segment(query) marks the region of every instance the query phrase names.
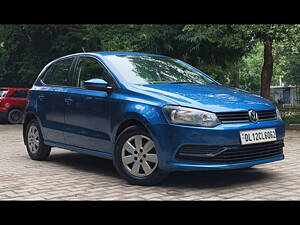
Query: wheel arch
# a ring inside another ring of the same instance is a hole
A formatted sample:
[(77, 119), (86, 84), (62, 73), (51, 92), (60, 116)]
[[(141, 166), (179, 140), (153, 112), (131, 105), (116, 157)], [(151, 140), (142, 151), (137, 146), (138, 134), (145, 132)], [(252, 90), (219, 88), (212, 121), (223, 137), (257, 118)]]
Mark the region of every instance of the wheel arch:
[(127, 128), (135, 125), (140, 126), (144, 128), (149, 132), (151, 136), (153, 136), (151, 130), (150, 125), (146, 118), (141, 115), (137, 113), (129, 113), (115, 128), (113, 132), (113, 142), (116, 143), (119, 136), (122, 132), (123, 131)]
[(36, 122), (38, 122), (41, 129), (42, 130), (41, 122), (35, 113), (31, 112), (26, 112), (24, 116), (23, 127), (23, 140), (25, 145), (26, 143), (27, 138), (25, 136), (26, 130), (28, 123), (34, 119), (38, 121)]
[(14, 109), (18, 109), (22, 111), (23, 113), (25, 110), (25, 108), (20, 106), (14, 105), (13, 105), (9, 107), (7, 111), (9, 112), (10, 111)]
[[(164, 179), (168, 174), (168, 172), (159, 168), (161, 168), (161, 164), (159, 159), (161, 158), (159, 149), (155, 144), (155, 148), (158, 159), (158, 163), (155, 170), (149, 175), (149, 179), (144, 180), (144, 177), (132, 178), (132, 175), (128, 175), (129, 173), (125, 171), (124, 166), (122, 162), (122, 145), (115, 145), (115, 148), (113, 152), (113, 162), (115, 167), (119, 174), (131, 184), (148, 185), (153, 185), (158, 183)], [(126, 141), (128, 139), (123, 139), (123, 134), (128, 134), (127, 138), (131, 136), (133, 131), (132, 126), (135, 125), (142, 126), (146, 132), (148, 134), (152, 137), (152, 141), (156, 144), (156, 139), (151, 130), (151, 123), (146, 118), (139, 114), (130, 114), (133, 116), (128, 116), (127, 118), (122, 120), (116, 128), (114, 138), (116, 139), (116, 143), (120, 143), (119, 140)], [(128, 131), (132, 133), (124, 133)]]

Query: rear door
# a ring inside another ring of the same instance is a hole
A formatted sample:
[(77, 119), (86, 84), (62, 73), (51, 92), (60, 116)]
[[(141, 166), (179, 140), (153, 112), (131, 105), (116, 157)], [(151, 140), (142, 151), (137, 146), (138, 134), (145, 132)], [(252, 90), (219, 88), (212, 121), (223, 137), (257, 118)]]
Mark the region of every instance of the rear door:
[(46, 71), (45, 76), (43, 76), (41, 80), (43, 85), (40, 89), (37, 98), (38, 104), (38, 114), (42, 121), (43, 126), (45, 135), (45, 140), (60, 143), (65, 143), (64, 135), (65, 125), (65, 111), (66, 103), (65, 99), (66, 93), (71, 86), (71, 82), (72, 66), (74, 61), (74, 57), (70, 57), (56, 62), (52, 64), (50, 68)]

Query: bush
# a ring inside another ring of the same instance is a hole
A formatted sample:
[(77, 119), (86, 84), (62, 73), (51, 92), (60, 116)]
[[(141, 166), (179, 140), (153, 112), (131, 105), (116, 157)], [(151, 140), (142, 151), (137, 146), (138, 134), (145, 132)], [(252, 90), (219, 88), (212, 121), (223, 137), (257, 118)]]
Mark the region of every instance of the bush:
[(300, 124), (300, 108), (292, 107), (294, 108), (279, 108), (280, 112), (281, 112), (281, 116), (283, 120), (286, 124)]

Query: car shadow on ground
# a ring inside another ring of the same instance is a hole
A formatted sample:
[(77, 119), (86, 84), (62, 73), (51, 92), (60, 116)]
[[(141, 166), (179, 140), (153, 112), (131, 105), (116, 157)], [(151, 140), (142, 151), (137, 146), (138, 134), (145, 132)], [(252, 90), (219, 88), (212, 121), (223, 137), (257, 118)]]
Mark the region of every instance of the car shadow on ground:
[[(203, 189), (208, 188), (221, 188), (239, 185), (252, 184), (259, 183), (274, 179), (275, 174), (263, 168), (247, 168), (249, 169), (244, 169), (220, 171), (203, 171), (181, 172), (173, 172), (158, 186), (165, 188), (176, 188), (177, 190), (181, 188), (199, 188)], [(73, 168), (79, 171), (84, 171), (89, 173), (103, 175), (121, 179), (117, 173), (111, 160), (96, 157), (78, 153), (70, 152), (55, 154), (50, 155), (48, 162), (51, 163), (59, 163)]]
[(202, 189), (209, 188), (221, 188), (239, 185), (251, 184), (260, 183), (267, 180), (271, 179), (274, 175), (264, 169), (252, 168), (247, 169), (234, 170), (218, 171), (204, 171), (182, 172), (174, 172), (160, 185), (166, 187), (171, 187), (186, 188), (201, 187)]
[(53, 154), (53, 149), (47, 161), (47, 162), (52, 163), (62, 164), (71, 168), (79, 171), (80, 172), (87, 172), (92, 174), (96, 174), (115, 177), (119, 177), (115, 169), (111, 160), (100, 158), (93, 156), (88, 155), (75, 152), (71, 152), (67, 150), (65, 152), (57, 154)]
[(1, 119), (0, 120), (0, 125), (7, 125), (9, 124), (5, 121)]

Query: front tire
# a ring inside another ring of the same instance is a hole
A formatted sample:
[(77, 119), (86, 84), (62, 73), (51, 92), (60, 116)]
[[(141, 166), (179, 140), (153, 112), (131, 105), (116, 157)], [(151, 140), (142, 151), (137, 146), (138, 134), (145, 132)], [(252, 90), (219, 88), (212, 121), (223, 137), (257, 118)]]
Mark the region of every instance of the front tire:
[(28, 124), (26, 128), (25, 138), (26, 138), (25, 142), (28, 154), (32, 160), (38, 160), (42, 161), (47, 159), (49, 155), (51, 150), (50, 146), (44, 144), (44, 139), (43, 139), (40, 127), (37, 121), (35, 120), (31, 120)]
[(115, 149), (114, 156), (114, 164), (116, 169), (121, 177), (128, 181), (128, 183), (133, 184), (148, 186), (157, 184), (163, 180), (168, 174), (167, 172), (160, 169), (158, 165), (158, 157), (153, 139), (145, 129), (139, 126), (131, 126), (123, 131), (119, 136), (117, 142)]

